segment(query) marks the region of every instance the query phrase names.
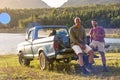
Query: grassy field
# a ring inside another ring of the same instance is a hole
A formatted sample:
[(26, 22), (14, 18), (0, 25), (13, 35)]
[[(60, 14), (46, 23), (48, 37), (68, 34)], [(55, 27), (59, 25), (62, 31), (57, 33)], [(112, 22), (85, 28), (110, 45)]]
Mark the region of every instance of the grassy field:
[(107, 58), (107, 63), (109, 71), (110, 72), (103, 72), (101, 71), (102, 67), (101, 58), (97, 59), (95, 59), (95, 64), (93, 65), (94, 69), (93, 74), (89, 75), (86, 76), (81, 74), (81, 72), (79, 68), (79, 64), (78, 66), (77, 61), (73, 61), (67, 64), (63, 63), (64, 62), (56, 63), (55, 62), (55, 66), (53, 70), (51, 71), (47, 70), (43, 71), (40, 70), (39, 65), (39, 60), (36, 60), (32, 61), (29, 67), (21, 66), (18, 62), (18, 57), (15, 55), (1, 55), (0, 58), (0, 80), (119, 80), (120, 78), (120, 62), (119, 64), (120, 57), (120, 53), (108, 53), (106, 54)]

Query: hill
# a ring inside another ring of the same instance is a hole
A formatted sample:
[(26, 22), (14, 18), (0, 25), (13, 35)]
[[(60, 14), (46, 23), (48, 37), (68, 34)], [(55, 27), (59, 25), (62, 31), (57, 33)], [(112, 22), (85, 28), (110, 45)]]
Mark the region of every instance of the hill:
[(107, 4), (109, 4), (120, 3), (120, 0), (69, 0), (60, 7), (75, 7), (84, 6), (88, 6), (98, 4), (102, 5)]
[(49, 6), (44, 2), (41, 0), (23, 0), (25, 1), (21, 0), (0, 0), (0, 8), (6, 8), (4, 7), (9, 8), (15, 9), (26, 8), (50, 8), (50, 6)]

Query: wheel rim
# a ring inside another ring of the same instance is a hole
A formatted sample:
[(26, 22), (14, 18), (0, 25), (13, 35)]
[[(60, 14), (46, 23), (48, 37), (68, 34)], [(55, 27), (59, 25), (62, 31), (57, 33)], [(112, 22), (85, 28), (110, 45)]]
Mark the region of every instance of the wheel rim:
[(19, 61), (22, 66), (24, 63), (24, 58), (21, 53), (19, 60)]
[(45, 68), (45, 63), (46, 65), (45, 61), (45, 57), (43, 53), (41, 53), (40, 56), (40, 66), (43, 71)]

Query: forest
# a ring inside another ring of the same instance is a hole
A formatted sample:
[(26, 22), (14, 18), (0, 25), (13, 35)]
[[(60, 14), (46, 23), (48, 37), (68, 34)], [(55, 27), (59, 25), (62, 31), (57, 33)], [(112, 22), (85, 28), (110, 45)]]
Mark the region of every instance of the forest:
[(31, 9), (33, 8), (29, 9), (12, 9), (8, 8), (0, 9), (0, 13), (5, 12), (9, 13), (11, 17), (11, 20), (9, 24), (5, 25), (4, 25), (0, 23), (0, 28), (19, 28), (23, 29), (26, 28), (27, 25), (32, 22), (36, 22), (42, 25), (65, 25), (69, 27), (73, 25), (74, 23), (74, 18), (77, 16), (81, 18), (82, 24), (85, 28), (90, 28), (91, 26), (91, 20), (93, 19), (97, 20), (99, 25), (104, 26), (106, 28), (120, 28), (120, 3), (116, 4), (102, 5), (100, 5), (96, 4), (92, 6), (76, 7), (57, 8), (41, 8)]

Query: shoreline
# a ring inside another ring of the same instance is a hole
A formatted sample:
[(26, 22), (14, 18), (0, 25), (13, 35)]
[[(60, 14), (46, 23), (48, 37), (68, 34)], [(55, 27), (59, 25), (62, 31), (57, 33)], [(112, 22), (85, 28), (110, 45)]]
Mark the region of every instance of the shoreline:
[(26, 32), (24, 28), (24, 31), (23, 29), (15, 28), (0, 28), (0, 33), (25, 33)]
[[(119, 28), (117, 29), (105, 29), (106, 34), (106, 38), (120, 38), (120, 29)], [(26, 33), (26, 29), (14, 28), (0, 28), (0, 33)], [(90, 34), (88, 34), (90, 29), (84, 29), (86, 30), (86, 34), (88, 35)]]

